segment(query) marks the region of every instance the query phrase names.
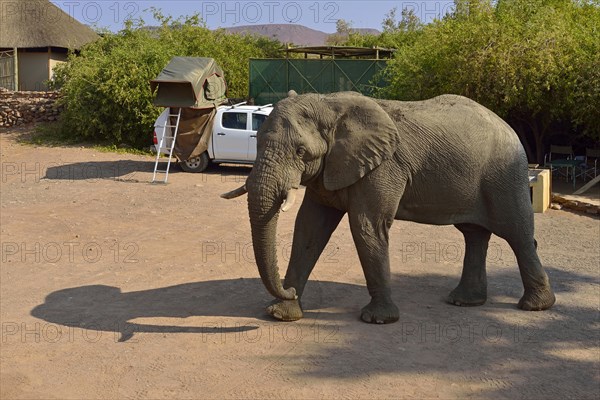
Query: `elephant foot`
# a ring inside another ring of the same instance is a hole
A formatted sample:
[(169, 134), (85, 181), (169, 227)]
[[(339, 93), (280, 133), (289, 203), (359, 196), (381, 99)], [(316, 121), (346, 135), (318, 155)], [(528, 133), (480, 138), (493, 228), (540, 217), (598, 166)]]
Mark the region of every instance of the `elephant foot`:
[(295, 321), (301, 319), (303, 316), (303, 314), (299, 300), (281, 300), (277, 299), (272, 301), (266, 309), (267, 313), (273, 317), (278, 320), (285, 321)]
[(368, 305), (362, 308), (361, 313), (361, 320), (368, 323), (385, 324), (392, 323), (398, 321), (399, 317), (399, 310), (395, 304), (390, 300), (377, 300), (373, 299)]
[(539, 311), (547, 309), (551, 307), (555, 302), (555, 296), (551, 288), (548, 286), (541, 289), (533, 290), (526, 290), (523, 296), (518, 303), (518, 307), (523, 310), (528, 311)]
[(465, 285), (459, 284), (448, 296), (446, 300), (448, 303), (459, 306), (478, 306), (482, 305), (486, 302), (487, 298), (487, 289), (485, 286), (478, 288), (470, 288)]

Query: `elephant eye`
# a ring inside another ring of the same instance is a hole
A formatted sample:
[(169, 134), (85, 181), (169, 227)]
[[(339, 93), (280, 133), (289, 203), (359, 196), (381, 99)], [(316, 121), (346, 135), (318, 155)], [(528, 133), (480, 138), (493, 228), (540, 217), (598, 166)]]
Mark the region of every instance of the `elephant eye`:
[(306, 149), (302, 146), (301, 146), (297, 148), (296, 153), (298, 157), (303, 157), (306, 151)]

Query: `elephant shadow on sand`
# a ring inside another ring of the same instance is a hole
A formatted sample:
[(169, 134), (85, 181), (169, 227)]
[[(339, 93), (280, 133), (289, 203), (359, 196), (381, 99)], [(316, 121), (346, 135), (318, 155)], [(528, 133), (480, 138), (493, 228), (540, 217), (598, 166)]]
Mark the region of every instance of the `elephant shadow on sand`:
[[(395, 271), (392, 281), (395, 299), (400, 306), (401, 320), (396, 324), (377, 326), (360, 323), (357, 309), (369, 296), (364, 284), (311, 280), (306, 288), (305, 317), (316, 319), (325, 326), (339, 326), (335, 343), (320, 341), (307, 358), (313, 362), (296, 371), (300, 382), (312, 379), (333, 382), (365, 382), (388, 376), (405, 376), (405, 381), (412, 382), (413, 377), (457, 376), (481, 384), (488, 382), (479, 397), (523, 398), (556, 397), (592, 398), (597, 391), (596, 378), (597, 364), (592, 356), (567, 359), (556, 356), (556, 350), (566, 343), (589, 349), (597, 348), (598, 338), (596, 305), (583, 301), (582, 292), (591, 294), (598, 278), (593, 274), (570, 272), (561, 267), (547, 267), (557, 293), (566, 300), (546, 313), (523, 313), (506, 297), (518, 298), (522, 292), (518, 271), (492, 271), (490, 275), (490, 301), (481, 307), (458, 307), (444, 303), (445, 294), (456, 282), (457, 276), (439, 271), (410, 274)], [(270, 298), (258, 278), (194, 282), (144, 290), (125, 292), (115, 286), (93, 285), (62, 289), (49, 294), (44, 302), (31, 310), (32, 315), (53, 324), (114, 333), (124, 342), (138, 333), (211, 333), (248, 331), (261, 328), (265, 323), (284, 324), (276, 321), (261, 319), (265, 316), (264, 303)], [(191, 316), (209, 317), (210, 327), (195, 319), (184, 326), (135, 323), (138, 318), (185, 318)], [(276, 365), (287, 365), (289, 360), (277, 352), (266, 357)], [(232, 318), (227, 323), (215, 328), (218, 318)], [(564, 377), (555, 379), (558, 370)]]
[[(194, 320), (194, 326), (165, 325), (134, 321), (137, 319), (162, 318), (215, 317), (250, 318), (267, 321), (271, 321), (265, 313), (264, 304), (269, 297), (259, 279), (251, 278), (196, 282), (145, 290), (126, 292), (117, 287), (105, 285), (90, 285), (63, 289), (50, 293), (45, 299), (44, 303), (37, 306), (30, 312), (32, 316), (54, 324), (97, 331), (114, 332), (119, 341), (126, 341), (136, 333), (191, 333), (240, 332), (258, 329), (260, 322), (225, 326), (219, 323), (199, 324)], [(311, 291), (330, 293), (352, 292), (357, 294), (364, 293), (364, 286), (331, 282), (319, 282)]]
[[(123, 292), (120, 288), (106, 285), (89, 285), (63, 289), (47, 294), (44, 303), (32, 308), (31, 315), (52, 324), (105, 332), (114, 332), (119, 341), (126, 341), (136, 333), (218, 333), (239, 332), (255, 330), (265, 323), (277, 323), (265, 314), (264, 305), (270, 298), (259, 278), (249, 278), (194, 282), (137, 291)], [(481, 308), (466, 308), (452, 306), (445, 303), (445, 292), (455, 284), (458, 277), (445, 274), (426, 273), (416, 276), (394, 274), (393, 285), (401, 311), (403, 323), (423, 319), (423, 311), (435, 322), (467, 316), (483, 319), (491, 309), (516, 309), (515, 305), (493, 300)], [(320, 310), (335, 307), (336, 311), (326, 315), (329, 322), (353, 325), (355, 329), (360, 329), (356, 308), (368, 298), (368, 293), (363, 283), (352, 284), (319, 280), (312, 280), (307, 287), (307, 296), (304, 303), (308, 318), (317, 318)], [(508, 274), (494, 272), (491, 278), (495, 287), (491, 296), (502, 295), (518, 298), (522, 290), (519, 284), (519, 276), (516, 272)], [(555, 289), (559, 292), (570, 292), (574, 290), (565, 282), (582, 281), (582, 277), (564, 277), (565, 272), (555, 268), (548, 268), (551, 274), (558, 278)], [(188, 324), (166, 325), (147, 321), (152, 318), (177, 318), (184, 319), (190, 317), (215, 317), (206, 323), (200, 323), (196, 320)], [(220, 324), (219, 318), (245, 318), (256, 320), (251, 322)], [(488, 323), (494, 321), (490, 314)], [(147, 319), (137, 323), (135, 319)]]

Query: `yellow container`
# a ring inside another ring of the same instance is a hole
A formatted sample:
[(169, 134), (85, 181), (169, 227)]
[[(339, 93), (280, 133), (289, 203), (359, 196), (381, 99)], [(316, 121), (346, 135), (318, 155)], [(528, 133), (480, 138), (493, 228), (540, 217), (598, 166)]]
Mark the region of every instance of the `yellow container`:
[(550, 178), (551, 180), (550, 170), (546, 169), (529, 169), (529, 182), (533, 192), (532, 199), (532, 205), (535, 213), (543, 213), (549, 208), (551, 200), (551, 187)]

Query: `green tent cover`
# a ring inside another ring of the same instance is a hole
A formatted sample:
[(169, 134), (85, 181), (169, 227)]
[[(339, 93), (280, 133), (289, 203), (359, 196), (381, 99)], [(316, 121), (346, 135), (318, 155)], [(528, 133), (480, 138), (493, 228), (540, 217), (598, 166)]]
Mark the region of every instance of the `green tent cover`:
[(187, 107), (199, 109), (213, 107), (222, 103), (226, 100), (226, 84), (223, 71), (213, 58), (195, 57), (174, 57), (155, 79), (150, 82), (152, 92), (156, 94), (153, 104), (157, 106), (170, 107)]

